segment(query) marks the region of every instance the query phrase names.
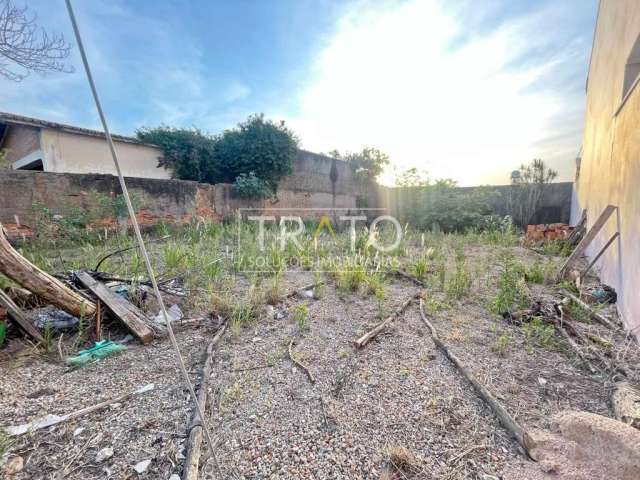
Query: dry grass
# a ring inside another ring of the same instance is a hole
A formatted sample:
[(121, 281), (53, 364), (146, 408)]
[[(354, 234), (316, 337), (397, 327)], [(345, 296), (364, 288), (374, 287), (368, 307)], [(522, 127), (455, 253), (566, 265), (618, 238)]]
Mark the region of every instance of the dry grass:
[(380, 478), (381, 479), (391, 480), (405, 478), (409, 475), (413, 475), (419, 472), (420, 468), (418, 459), (413, 452), (402, 446), (394, 446), (387, 449), (387, 466), (382, 472)]

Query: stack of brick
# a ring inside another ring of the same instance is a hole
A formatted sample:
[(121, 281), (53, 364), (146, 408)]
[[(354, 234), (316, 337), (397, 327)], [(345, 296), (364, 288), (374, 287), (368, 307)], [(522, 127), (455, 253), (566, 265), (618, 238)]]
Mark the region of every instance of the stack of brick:
[(533, 242), (552, 241), (558, 239), (566, 239), (570, 235), (574, 228), (569, 225), (561, 223), (550, 224), (527, 225), (526, 239)]

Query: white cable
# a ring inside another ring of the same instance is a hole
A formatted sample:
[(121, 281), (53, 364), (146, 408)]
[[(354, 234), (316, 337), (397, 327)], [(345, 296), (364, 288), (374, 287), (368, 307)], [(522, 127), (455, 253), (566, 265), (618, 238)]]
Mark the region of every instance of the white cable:
[(100, 101), (87, 58), (70, 0), (65, 0), (67, 8), (87, 77), (104, 131), (109, 148), (116, 168), (119, 181), (138, 244), (141, 253), (156, 297), (162, 313), (176, 357), (180, 372), (191, 396), (202, 425), (211, 455), (217, 465), (217, 461), (214, 450), (212, 438), (209, 431), (204, 414), (198, 403), (194, 388), (190, 380), (173, 331), (153, 270), (140, 230), (122, 172), (114, 145)]

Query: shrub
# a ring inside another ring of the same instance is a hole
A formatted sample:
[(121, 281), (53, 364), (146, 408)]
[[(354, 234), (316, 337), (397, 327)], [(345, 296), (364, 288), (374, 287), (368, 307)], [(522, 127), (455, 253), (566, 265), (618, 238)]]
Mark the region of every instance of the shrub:
[(501, 314), (509, 313), (519, 308), (523, 308), (528, 303), (528, 296), (524, 276), (524, 271), (522, 265), (516, 263), (510, 255), (505, 255), (502, 259), (502, 272), (497, 282), (498, 292), (491, 305), (491, 309), (496, 313)]
[(232, 186), (233, 191), (237, 196), (245, 198), (253, 198), (262, 199), (267, 198), (273, 195), (272, 189), (266, 181), (257, 177), (253, 171), (252, 171), (247, 174), (242, 173), (236, 178)]
[(243, 123), (216, 136), (212, 136), (195, 129), (178, 129), (165, 126), (139, 129), (136, 134), (140, 140), (158, 145), (163, 150), (163, 156), (159, 160), (159, 166), (173, 169), (175, 176), (180, 179), (193, 180), (208, 183), (234, 183), (242, 173), (247, 175), (251, 172), (265, 183), (271, 190), (275, 190), (280, 179), (291, 172), (298, 145), (298, 140), (294, 133), (285, 126), (284, 122), (276, 123), (267, 119), (262, 114), (251, 116)]

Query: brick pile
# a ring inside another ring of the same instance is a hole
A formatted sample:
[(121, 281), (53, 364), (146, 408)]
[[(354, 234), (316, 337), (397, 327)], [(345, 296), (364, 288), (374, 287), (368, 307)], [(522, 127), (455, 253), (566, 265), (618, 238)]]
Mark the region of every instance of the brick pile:
[(555, 223), (551, 224), (527, 225), (526, 240), (533, 242), (552, 241), (558, 239), (566, 239), (575, 228), (567, 224), (561, 223)]

